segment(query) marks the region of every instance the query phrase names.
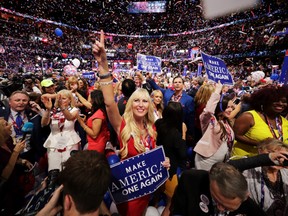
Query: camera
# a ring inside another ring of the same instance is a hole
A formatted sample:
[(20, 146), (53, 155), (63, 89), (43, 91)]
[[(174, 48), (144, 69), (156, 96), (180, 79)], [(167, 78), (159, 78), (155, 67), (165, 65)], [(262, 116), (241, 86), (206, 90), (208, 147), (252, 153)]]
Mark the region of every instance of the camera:
[(241, 99), (239, 98), (237, 98), (232, 102), (237, 105), (238, 104), (240, 103)]

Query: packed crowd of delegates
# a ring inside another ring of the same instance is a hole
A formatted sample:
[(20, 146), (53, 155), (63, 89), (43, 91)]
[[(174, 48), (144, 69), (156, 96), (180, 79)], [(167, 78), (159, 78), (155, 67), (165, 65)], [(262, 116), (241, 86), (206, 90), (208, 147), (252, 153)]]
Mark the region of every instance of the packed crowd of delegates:
[[(228, 66), (235, 82), (234, 87), (210, 82), (205, 75), (196, 77), (182, 72), (184, 63), (163, 63), (163, 67), (171, 67), (171, 73), (154, 74), (137, 71), (130, 73), (115, 73), (111, 76), (104, 46), (104, 34), (99, 35), (101, 40), (92, 45), (91, 33), (67, 27), (62, 29), (64, 34), (60, 37), (53, 33), (56, 26), (1, 12), (1, 44), (6, 52), (0, 54), (2, 58), (0, 76), (5, 85), (0, 95), (0, 126), (1, 215), (13, 215), (26, 204), (33, 193), (40, 194), (41, 182), (47, 175), (50, 182), (63, 173), (63, 164), (71, 158), (75, 152), (96, 151), (108, 158), (124, 160), (163, 145), (166, 157), (162, 164), (169, 172), (169, 179), (154, 193), (112, 206), (106, 195), (99, 202), (100, 214), (107, 215), (114, 213), (122, 215), (181, 215), (238, 215), (288, 215), (288, 173), (282, 162), (287, 162), (288, 125), (287, 114), (288, 87), (277, 84), (270, 79), (273, 64), (282, 64), (284, 55), (278, 53), (287, 47), (285, 3), (264, 3), (259, 9), (209, 21), (202, 20), (200, 12), (201, 8), (180, 1), (173, 6), (174, 15), (188, 9), (182, 16), (173, 16), (165, 23), (168, 33), (206, 29), (205, 31), (189, 35), (144, 39), (114, 36), (105, 40), (107, 49), (117, 49), (115, 59), (130, 59), (134, 61), (137, 53), (160, 56), (164, 59), (177, 59), (176, 50), (197, 46), (210, 55), (231, 55)], [(81, 64), (80, 69), (92, 68), (92, 60), (98, 63), (98, 76), (93, 85), (81, 76), (81, 72), (70, 75), (56, 71), (69, 62), (61, 63), (55, 57), (64, 58), (62, 53), (88, 61), (90, 65)], [(52, 10), (55, 2), (46, 1), (36, 7), (17, 7), (7, 1), (4, 6), (25, 14), (31, 11), (35, 17), (58, 20), (50, 13), (43, 13), (42, 7)], [(70, 25), (93, 29), (89, 23), (79, 24), (77, 16), (72, 18), (66, 11), (62, 18)], [(71, 196), (77, 205), (77, 194), (64, 190), (64, 212), (72, 207)], [(242, 22), (213, 29), (209, 28), (237, 20), (252, 18), (253, 22)], [(101, 2), (99, 18), (106, 24), (103, 7), (109, 7), (109, 2)], [(254, 79), (250, 72), (262, 70), (267, 79)], [(138, 21), (132, 21), (132, 15), (126, 15), (122, 20), (137, 23), (143, 23), (144, 15), (137, 16)], [(116, 33), (137, 32), (125, 27), (115, 29), (110, 25), (106, 25)], [(48, 62), (36, 62), (35, 55), (47, 58)], [(197, 71), (197, 64), (190, 63), (189, 72)], [(114, 25), (119, 26), (119, 16), (114, 12)], [(44, 64), (45, 68), (37, 72), (36, 65)], [(55, 204), (52, 199), (47, 206), (52, 208), (50, 214)], [(35, 40), (35, 36), (48, 39), (43, 41)], [(175, 29), (171, 24), (181, 22)], [(278, 36), (273, 35), (279, 31), (284, 33)], [(50, 191), (54, 188), (47, 183)], [(103, 186), (101, 193), (108, 189)], [(129, 42), (133, 47), (127, 48)], [(142, 28), (135, 24), (134, 28)], [(82, 45), (90, 45), (89, 49)], [(191, 23), (191, 16), (195, 18)]]
[[(92, 150), (105, 155), (109, 150), (108, 161), (112, 149), (121, 161), (162, 145), (167, 157), (162, 165), (169, 170), (170, 177), (156, 193), (112, 206), (105, 195), (100, 206), (100, 213), (109, 215), (113, 213), (123, 215), (151, 215), (186, 215), (224, 214), (229, 215), (241, 214), (252, 215), (286, 215), (288, 210), (287, 203), (287, 169), (281, 165), (287, 159), (288, 126), (287, 111), (288, 87), (279, 86), (271, 80), (265, 83), (239, 79), (234, 86), (226, 86), (219, 83), (212, 83), (205, 77), (195, 77), (190, 80), (178, 74), (168, 77), (139, 72), (114, 80), (110, 74), (104, 44), (104, 33), (98, 42), (92, 46), (93, 55), (99, 66), (98, 80), (89, 88), (88, 80), (75, 76), (57, 77), (57, 73), (53, 73), (49, 76), (35, 79), (26, 75), (23, 85), (6, 97), (1, 96), (0, 122), (2, 126), (0, 131), (1, 207), (3, 215), (12, 215), (26, 204), (25, 195), (37, 190), (41, 179), (48, 175), (48, 179), (56, 179), (63, 168), (63, 163), (76, 151)], [(27, 122), (32, 122), (34, 126), (28, 134), (22, 129)], [(161, 202), (163, 207), (157, 210)]]
[[(80, 67), (91, 69), (93, 57), (90, 52), (92, 30), (103, 28), (116, 35), (107, 38), (107, 49), (115, 50), (114, 56), (108, 58), (131, 60), (136, 64), (136, 53), (161, 57), (168, 62), (176, 63), (178, 59), (188, 58), (188, 53), (180, 54), (176, 51), (195, 47), (199, 47), (203, 51), (211, 55), (221, 55), (236, 62), (239, 57), (249, 57), (266, 56), (274, 59), (274, 64), (281, 62), (277, 58), (282, 50), (287, 49), (287, 38), (286, 34), (287, 16), (285, 2), (268, 2), (264, 1), (260, 7), (250, 11), (242, 12), (221, 18), (210, 20), (202, 19), (201, 7), (196, 7), (197, 3), (184, 4), (184, 0), (175, 5), (173, 12), (167, 14), (167, 33), (153, 39), (152, 35), (142, 33), (148, 37), (141, 38), (125, 36), (121, 37), (116, 34), (124, 34), (119, 26), (131, 33), (136, 32), (136, 29), (149, 29), (149, 27), (140, 27), (136, 24), (146, 23), (142, 20), (155, 16), (138, 15), (138, 16), (126, 14), (121, 16), (114, 12), (107, 17), (110, 21), (103, 21), (103, 9), (99, 16), (104, 26), (90, 28), (80, 25), (78, 21), (86, 25), (85, 19), (79, 19), (71, 13), (65, 12), (61, 15), (62, 23), (72, 26), (71, 28), (66, 26), (56, 26), (44, 21), (39, 21), (7, 13), (1, 11), (1, 32), (0, 43), (6, 51), (2, 56), (1, 67), (17, 70), (20, 66), (29, 69), (36, 64), (36, 56), (44, 57), (48, 60), (44, 64), (50, 64), (54, 58), (62, 59), (61, 53), (65, 53), (71, 58), (75, 57), (89, 61)], [(59, 4), (55, 5), (44, 1), (44, 3), (34, 7), (23, 5), (22, 7), (5, 2), (4, 6), (14, 11), (45, 19), (57, 21), (53, 12), (47, 14), (47, 10), (55, 11)], [(60, 27), (64, 34), (60, 38), (54, 32), (56, 27)], [(166, 34), (186, 32), (188, 33), (171, 37)], [(117, 29), (109, 25), (113, 19), (116, 23)], [(47, 38), (46, 42), (34, 37)], [(69, 19), (65, 20), (65, 14), (70, 14)], [(62, 68), (59, 60), (56, 67)], [(157, 23), (162, 23), (157, 16)], [(283, 34), (274, 35), (278, 32), (283, 32)], [(121, 23), (116, 21), (123, 18)], [(130, 16), (136, 17), (134, 21)], [(132, 43), (132, 47), (126, 47)], [(45, 14), (42, 13), (45, 8)], [(185, 13), (181, 14), (184, 9)], [(91, 15), (95, 19), (99, 19)]]

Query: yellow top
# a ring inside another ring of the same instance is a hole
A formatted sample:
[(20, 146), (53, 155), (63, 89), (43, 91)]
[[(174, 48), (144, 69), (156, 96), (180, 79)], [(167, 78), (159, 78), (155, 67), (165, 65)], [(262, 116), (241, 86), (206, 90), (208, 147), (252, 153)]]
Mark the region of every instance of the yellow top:
[[(247, 112), (251, 113), (254, 119), (254, 126), (249, 129), (245, 135), (246, 137), (260, 142), (268, 138), (273, 138), (273, 136), (268, 125), (266, 123), (255, 110), (252, 110)], [(258, 154), (257, 147), (252, 145), (246, 144), (241, 143), (237, 141), (235, 141), (232, 152), (232, 156), (238, 157), (249, 156), (247, 157), (253, 156)], [(282, 124), (283, 142), (288, 145), (288, 120), (281, 116)], [(278, 138), (279, 134), (278, 129), (274, 129), (274, 131)]]

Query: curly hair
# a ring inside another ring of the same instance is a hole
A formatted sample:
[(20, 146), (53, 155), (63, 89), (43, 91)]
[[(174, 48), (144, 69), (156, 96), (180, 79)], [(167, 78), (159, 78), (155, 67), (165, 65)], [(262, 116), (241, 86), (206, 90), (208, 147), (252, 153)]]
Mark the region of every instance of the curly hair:
[(155, 140), (156, 140), (157, 134), (155, 130), (153, 129), (154, 121), (154, 115), (153, 113), (154, 109), (152, 103), (153, 103), (147, 90), (142, 88), (140, 88), (135, 91), (130, 97), (126, 105), (125, 111), (123, 115), (123, 119), (124, 119), (126, 124), (122, 131), (121, 132), (120, 136), (123, 144), (123, 146), (120, 150), (120, 152), (121, 158), (125, 158), (127, 156), (128, 152), (128, 146), (127, 144), (132, 135), (134, 141), (134, 145), (136, 149), (139, 153), (141, 153), (145, 152), (145, 148), (141, 143), (140, 141), (141, 133), (140, 129), (137, 127), (133, 112), (132, 104), (135, 99), (144, 99), (148, 101), (149, 102), (148, 111), (144, 118), (144, 123), (148, 132), (149, 136)]
[(270, 85), (270, 86), (265, 87), (258, 90), (252, 93), (250, 100), (251, 107), (255, 110), (259, 112), (263, 112), (263, 108), (269, 107), (274, 102), (280, 101), (282, 97), (283, 98), (287, 98), (285, 99), (288, 100), (287, 95), (288, 97), (288, 89), (284, 87), (279, 87)]

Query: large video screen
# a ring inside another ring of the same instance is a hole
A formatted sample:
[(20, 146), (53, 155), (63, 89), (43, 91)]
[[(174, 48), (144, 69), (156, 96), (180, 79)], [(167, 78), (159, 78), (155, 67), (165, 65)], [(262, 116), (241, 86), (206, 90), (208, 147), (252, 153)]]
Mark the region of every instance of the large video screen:
[(162, 13), (166, 12), (166, 1), (146, 1), (144, 2), (130, 2), (128, 6), (128, 13)]

